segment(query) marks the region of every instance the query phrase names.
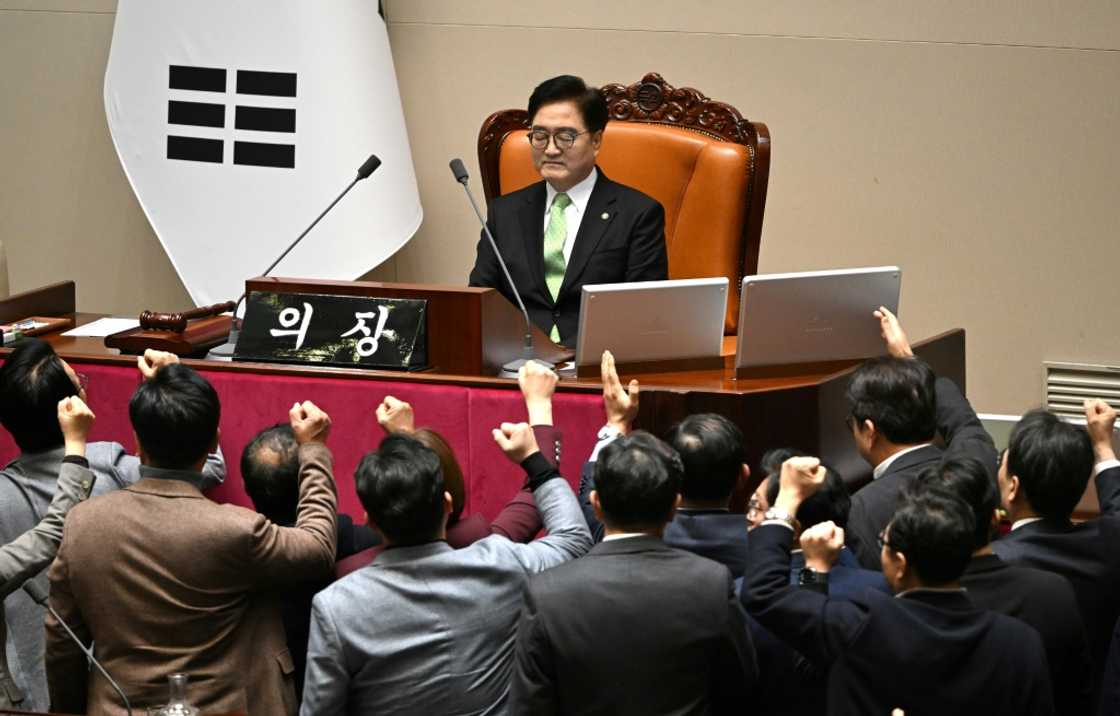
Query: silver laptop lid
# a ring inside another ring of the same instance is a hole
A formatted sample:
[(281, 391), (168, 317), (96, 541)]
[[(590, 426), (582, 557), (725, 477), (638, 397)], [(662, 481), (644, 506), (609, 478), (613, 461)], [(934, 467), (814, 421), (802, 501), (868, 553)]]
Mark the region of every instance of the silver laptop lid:
[(586, 285), (582, 289), (576, 357), (576, 365), (599, 363), (603, 350), (610, 350), (618, 363), (716, 357), (721, 353), (729, 281), (726, 277)]
[(873, 311), (883, 305), (897, 314), (902, 270), (896, 266), (879, 267), (750, 276), (743, 279), (739, 314), (736, 367), (763, 366), (863, 358), (884, 354), (884, 347)]

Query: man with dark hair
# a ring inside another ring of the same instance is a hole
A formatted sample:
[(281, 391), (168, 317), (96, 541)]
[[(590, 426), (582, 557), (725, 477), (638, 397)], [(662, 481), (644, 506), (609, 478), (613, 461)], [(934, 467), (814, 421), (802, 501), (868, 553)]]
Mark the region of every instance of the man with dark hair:
[(587, 556), (530, 579), (517, 636), (516, 668), (511, 689), (511, 714), (628, 714), (741, 713), (758, 677), (754, 652), (728, 571), (715, 562), (668, 546), (660, 538), (679, 503), (684, 470), (677, 452), (648, 433), (637, 431), (605, 446), (595, 465), (595, 489), (589, 497), (607, 535)]
[(932, 490), (941, 490), (961, 500), (971, 508), (975, 519), (972, 556), (960, 580), (975, 606), (1017, 618), (1036, 629), (1041, 635), (1046, 652), (1057, 713), (1080, 714), (1091, 713), (1093, 674), (1084, 628), (1073, 591), (1068, 581), (1060, 575), (1032, 568), (1009, 565), (993, 553), (990, 541), (998, 521), (999, 490), (986, 468), (974, 459), (964, 456), (947, 458), (937, 467), (927, 468), (907, 490), (917, 495)]
[[(543, 181), (491, 200), (487, 222), (533, 322), (556, 341), (572, 347), (576, 341), (582, 285), (668, 279), (663, 207), (655, 199), (609, 179), (595, 166), (608, 117), (607, 104), (601, 93), (576, 77), (564, 75), (543, 82), (533, 91), (528, 104), (529, 132), (532, 160)], [(470, 285), (496, 288), (513, 303), (515, 299), (484, 232), (478, 244), (476, 262), (468, 280)]]
[[(902, 504), (881, 536), (880, 566), (896, 597), (869, 590), (843, 601), (788, 584), (790, 553), (799, 505), (824, 482), (826, 471), (815, 458), (790, 458), (782, 468), (780, 492), (764, 523), (752, 532), (743, 601), (751, 615), (820, 667), (829, 669), (828, 714), (886, 714), (899, 707), (909, 714), (983, 713), (988, 715), (1053, 714), (1054, 709), (1044, 650), (1038, 632), (1018, 620), (974, 607), (959, 581), (972, 553), (974, 519), (971, 510), (958, 499), (935, 491)], [(844, 543), (844, 530), (827, 521), (805, 531), (800, 539), (808, 561), (832, 564)]]
[[(847, 389), (849, 408), (848, 424), (860, 455), (874, 468), (872, 482), (855, 492), (848, 526), (849, 544), (865, 568), (878, 569), (880, 565), (877, 537), (893, 516), (903, 487), (914, 479), (921, 470), (936, 464), (946, 455), (969, 455), (992, 467), (993, 477), (996, 454), (993, 442), (969, 403), (952, 380), (937, 377), (927, 364), (915, 358), (909, 342), (896, 317), (884, 306), (875, 312), (889, 355), (867, 361), (855, 371)], [(938, 432), (945, 441), (944, 449), (932, 443)]]
[[(1012, 532), (992, 543), (992, 551), (1007, 563), (1046, 570), (1064, 576), (1072, 586), (1084, 624), (1094, 665), (1096, 692), (1099, 692), (1110, 640), (1120, 609), (1120, 501), (1120, 467), (1111, 441), (1117, 413), (1101, 400), (1087, 400), (1084, 405), (1088, 429), (1061, 421), (1055, 414), (1039, 410), (1026, 414), (1014, 428), (1000, 464), (998, 477), (1002, 503), (1012, 521)], [(1101, 516), (1075, 524), (1070, 516), (1094, 475)]]
[[(78, 506), (69, 514), (58, 555), (49, 572), (52, 606), (85, 643), (92, 641), (99, 661), (128, 689), (134, 708), (156, 705), (166, 697), (166, 675), (180, 671), (191, 675), (190, 699), (202, 712), (292, 714), (297, 710), (291, 663), (275, 594), (300, 581), (328, 576), (334, 564), (336, 499), (330, 453), (325, 444), (331, 419), (311, 402), (293, 405), (288, 417), (300, 448), (300, 497), (295, 527), (280, 527), (254, 511), (208, 501), (197, 488), (198, 475), (217, 441), (221, 406), (214, 388), (193, 370), (177, 363), (162, 367), (135, 391), (128, 407), (142, 462), (139, 482)], [(87, 659), (53, 617), (47, 620), (47, 671), (53, 709), (70, 713), (123, 714), (116, 695), (106, 680), (90, 676)]]
[[(355, 476), (358, 495), (373, 527), (389, 547), (375, 558), (373, 563), (335, 582), (314, 598), (302, 716), (348, 713), (506, 713), (516, 624), (528, 576), (582, 556), (592, 544), (572, 489), (540, 451), (530, 425), (505, 423), (493, 431), (496, 442), (510, 460), (522, 467), (549, 536), (523, 545), (496, 533), (457, 551), (445, 542), (447, 518), (452, 509), (452, 496), (446, 491), (438, 455), (408, 434), (391, 434), (361, 461)], [(536, 362), (527, 363), (520, 377), (556, 382), (556, 375)]]
[[(736, 579), (742, 576), (745, 565), (747, 535), (743, 515), (729, 512), (730, 499), (739, 481), (749, 478), (749, 468), (745, 463), (744, 436), (736, 425), (722, 416), (714, 414), (698, 414), (686, 418), (669, 429), (666, 440), (680, 457), (684, 470), (681, 488), (681, 504), (665, 528), (663, 538), (667, 545), (688, 551), (724, 564)], [(595, 472), (598, 455), (617, 438), (630, 433), (637, 414), (640, 388), (636, 379), (624, 386), (619, 378), (612, 353), (605, 351), (601, 359), (601, 375), (607, 423), (599, 432), (599, 441), (582, 470), (580, 485), (580, 503), (594, 540), (601, 541), (605, 528), (591, 502), (590, 496), (597, 487)]]
[[(246, 446), (241, 455), (240, 467), (246, 490), (256, 510), (279, 526), (294, 527), (298, 516), (300, 481), (299, 443), (290, 424), (280, 423), (259, 432)], [(292, 584), (280, 597), (283, 624), (294, 668), (294, 682), (297, 699), (301, 699), (310, 628), (310, 612), (313, 596), (331, 583), (332, 576), (321, 577)], [(336, 562), (380, 543), (380, 539), (366, 525), (356, 525), (348, 514), (337, 514), (336, 519)]]
[[(0, 422), (11, 435), (22, 453), (0, 471), (0, 540), (8, 543), (36, 525), (44, 516), (58, 491), (57, 479), (64, 457), (64, 439), (56, 417), (58, 401), (72, 396), (86, 401), (86, 379), (55, 353), (51, 345), (37, 338), (25, 338), (17, 343), (0, 368)], [(44, 660), (44, 609), (20, 589), (6, 596), (7, 636), (5, 648), (10, 656), (11, 677), (25, 695), (21, 708), (46, 711), (49, 706)], [(117, 442), (90, 442), (85, 450), (90, 469), (96, 477), (92, 493), (94, 497), (132, 484), (140, 479), (140, 460)], [(222, 482), (226, 469), (219, 450), (214, 453), (197, 479), (200, 490)], [(137, 360), (141, 374), (149, 378), (158, 367), (179, 360), (174, 354), (148, 350)], [(46, 591), (48, 584), (44, 570), (35, 580)]]

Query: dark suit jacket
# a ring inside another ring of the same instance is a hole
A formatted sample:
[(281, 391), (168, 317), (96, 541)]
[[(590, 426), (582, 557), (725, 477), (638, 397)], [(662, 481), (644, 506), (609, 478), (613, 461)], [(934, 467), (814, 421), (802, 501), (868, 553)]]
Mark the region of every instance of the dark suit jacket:
[(1038, 630), (1046, 650), (1057, 712), (1065, 714), (1090, 713), (1093, 686), (1092, 671), (1084, 627), (1079, 614), (1074, 593), (1068, 581), (1059, 575), (1041, 570), (1008, 565), (995, 555), (973, 557), (960, 581), (976, 606), (1017, 618)]
[[(544, 181), (494, 199), (489, 206), (488, 224), (533, 322), (547, 334), (556, 323), (563, 343), (574, 347), (577, 336), (582, 285), (591, 284), (659, 280), (668, 279), (668, 265), (664, 229), (664, 209), (657, 201), (636, 190), (609, 180), (601, 169), (578, 230), (558, 298), (554, 301), (546, 284), (543, 252), (546, 190)], [(478, 243), (476, 263), (470, 274), (469, 285), (496, 288), (515, 306), (515, 300), (484, 233)]]
[(586, 556), (534, 576), (528, 586), (519, 626), (509, 712), (513, 714), (609, 714), (616, 715), (744, 713), (757, 675), (755, 656), (727, 568), (711, 561), (667, 546), (657, 537), (640, 536), (597, 544)]
[(993, 442), (969, 403), (952, 381), (946, 378), (937, 378), (935, 389), (938, 430), (946, 445), (945, 449), (932, 445), (907, 453), (894, 461), (882, 476), (860, 489), (853, 496), (845, 541), (856, 553), (865, 568), (881, 570), (878, 536), (893, 518), (902, 489), (927, 467), (937, 465), (944, 455), (966, 455), (976, 459), (989, 468), (993, 481), (995, 477), (997, 454)]
[(1111, 637), (1120, 609), (1120, 477), (1120, 467), (1102, 471), (1095, 479), (1101, 510), (1101, 517), (1078, 524), (1045, 520), (1024, 525), (992, 543), (992, 549), (1004, 562), (1055, 572), (1067, 578), (1076, 596), (1094, 662), (1098, 686), (1107, 655)]
[(1044, 649), (1038, 632), (1013, 618), (974, 608), (964, 591), (914, 590), (895, 598), (870, 589), (848, 601), (835, 600), (813, 591), (790, 586), (788, 580), (792, 531), (781, 525), (761, 525), (752, 532), (743, 598), (749, 612), (768, 629), (816, 663), (829, 666), (828, 714), (890, 714), (893, 708), (902, 708), (908, 716), (959, 714), (983, 714), (987, 716), (1054, 713)]

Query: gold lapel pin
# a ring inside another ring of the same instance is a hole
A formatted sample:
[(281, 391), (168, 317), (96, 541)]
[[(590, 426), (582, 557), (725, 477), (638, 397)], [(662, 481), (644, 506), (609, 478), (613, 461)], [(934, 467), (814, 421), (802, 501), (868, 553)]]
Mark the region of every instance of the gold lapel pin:
[(601, 219), (606, 220), (608, 220), (610, 217), (609, 213), (605, 212), (601, 214)]

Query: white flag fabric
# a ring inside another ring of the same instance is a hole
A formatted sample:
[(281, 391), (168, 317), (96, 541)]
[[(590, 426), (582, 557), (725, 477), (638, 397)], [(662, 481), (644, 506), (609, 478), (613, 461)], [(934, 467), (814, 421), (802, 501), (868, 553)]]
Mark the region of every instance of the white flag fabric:
[(388, 259), (410, 239), (421, 223), (422, 211), (385, 24), (372, 0), (119, 0), (104, 89), (107, 118), (114, 144), (134, 192), (192, 299), (199, 305), (237, 299), (246, 279), (259, 275), (342, 190), (371, 153), (382, 159), (380, 169), (356, 187), (274, 270), (272, 275), (353, 280)]

